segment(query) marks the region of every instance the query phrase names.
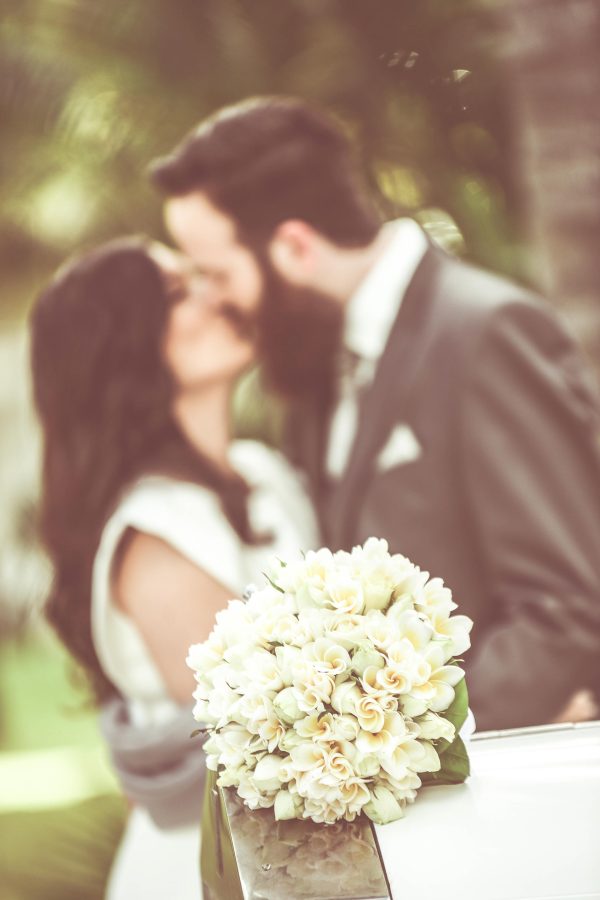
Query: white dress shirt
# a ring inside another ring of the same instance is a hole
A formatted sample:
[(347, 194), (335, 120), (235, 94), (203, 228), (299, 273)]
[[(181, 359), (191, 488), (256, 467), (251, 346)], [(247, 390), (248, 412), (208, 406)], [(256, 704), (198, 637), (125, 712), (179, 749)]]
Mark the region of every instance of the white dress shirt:
[(348, 302), (343, 333), (343, 347), (358, 360), (354, 369), (341, 377), (338, 403), (331, 420), (326, 459), (326, 473), (333, 479), (340, 478), (346, 467), (358, 425), (358, 392), (372, 381), (406, 291), (427, 248), (426, 237), (415, 221), (406, 218), (387, 223), (383, 229), (390, 234), (379, 257)]

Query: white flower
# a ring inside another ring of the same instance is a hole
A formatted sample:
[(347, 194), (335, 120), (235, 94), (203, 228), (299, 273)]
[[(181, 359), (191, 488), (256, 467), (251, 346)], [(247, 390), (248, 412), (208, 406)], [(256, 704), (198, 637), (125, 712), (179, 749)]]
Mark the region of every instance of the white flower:
[(365, 693), (376, 698), (383, 704), (386, 700), (388, 693), (378, 682), (376, 678), (381, 668), (374, 666), (367, 666), (364, 670), (360, 681), (360, 685)]
[(360, 565), (367, 561), (379, 561), (387, 558), (389, 554), (389, 545), (387, 540), (373, 537), (369, 537), (363, 544), (352, 547), (351, 558)]
[(441, 764), (439, 756), (434, 746), (428, 741), (422, 740), (417, 742), (422, 750), (422, 755), (414, 761), (413, 769), (417, 772), (432, 772), (439, 771)]
[(381, 731), (385, 723), (385, 713), (375, 697), (371, 696), (362, 696), (355, 706), (354, 712), (362, 730), (374, 733)]
[(351, 741), (355, 740), (360, 730), (359, 722), (354, 715), (347, 714), (333, 716), (332, 725), (332, 735), (337, 740), (342, 740)]
[(343, 673), (350, 668), (350, 657), (347, 650), (338, 644), (336, 644), (324, 637), (305, 645), (302, 649), (302, 653), (304, 657), (313, 662), (315, 669), (319, 672), (335, 676)]
[(340, 572), (330, 573), (325, 583), (325, 589), (328, 601), (327, 605), (342, 614), (356, 615), (361, 614), (365, 606), (365, 600), (360, 580), (353, 578), (350, 573)]
[(375, 678), (375, 685), (383, 690), (393, 694), (398, 694), (407, 693), (410, 689), (411, 684), (404, 674), (391, 666), (387, 666), (376, 671)]
[(297, 792), (301, 798), (314, 800), (323, 801), (326, 795), (337, 783), (335, 778), (327, 773), (325, 769), (317, 768), (317, 769), (298, 772), (291, 770), (294, 774), (294, 780), (289, 782), (289, 789), (293, 792)]
[[(338, 784), (336, 791), (345, 808), (351, 813), (358, 813), (370, 801), (370, 792), (365, 782), (361, 777), (351, 776)], [(327, 794), (325, 799), (329, 800), (331, 795)]]
[(266, 717), (265, 700), (265, 695), (260, 693), (250, 694), (247, 693), (240, 696), (237, 702), (235, 712), (235, 720), (248, 727), (248, 723), (252, 723), (253, 730), (255, 730), (255, 723)]
[(421, 785), (421, 779), (416, 773), (410, 770), (403, 778), (397, 779), (393, 778), (389, 773), (382, 769), (379, 774), (379, 779), (385, 786), (389, 788), (397, 799), (404, 801), (411, 802), (414, 800), (416, 791)]
[(286, 687), (277, 694), (273, 701), (273, 707), (276, 714), (284, 723), (291, 724), (305, 715), (299, 706), (294, 691), (291, 687)]
[(323, 801), (308, 799), (305, 802), (303, 817), (310, 818), (317, 823), (333, 824), (339, 819), (343, 817), (345, 812), (344, 805), (340, 797), (333, 804), (329, 804)]
[(395, 574), (389, 562), (373, 564), (362, 574), (364, 597), (364, 607), (366, 611), (387, 609), (392, 599), (395, 583)]
[(396, 799), (390, 790), (381, 785), (376, 785), (371, 791), (371, 798), (367, 804), (362, 808), (366, 815), (373, 821), (382, 825), (400, 818), (404, 815), (403, 807)]
[(404, 715), (410, 718), (414, 718), (423, 715), (428, 709), (427, 701), (420, 698), (414, 697), (410, 694), (404, 694), (400, 697), (399, 704), (401, 710)]
[(241, 698), (236, 705), (236, 710), (240, 713), (239, 717), (245, 720), (243, 723), (249, 732), (257, 734), (261, 723), (267, 720), (273, 715), (272, 702), (267, 694), (260, 693), (251, 695), (247, 694)]
[(326, 770), (330, 774), (338, 781), (346, 781), (354, 775), (354, 770), (352, 764), (347, 756), (348, 748), (346, 748), (346, 753), (333, 750), (328, 754)]
[(423, 664), (423, 654), (417, 652), (408, 638), (403, 637), (387, 647), (386, 656), (388, 666), (398, 677), (399, 693), (409, 693), (414, 681), (421, 682), (427, 679), (429, 672), (428, 666)]
[(355, 768), (358, 775), (364, 778), (371, 778), (377, 775), (380, 770), (380, 763), (376, 754), (372, 753), (368, 753), (364, 754), (359, 754), (355, 763)]
[(284, 609), (287, 611), (293, 611), (294, 604), (292, 598), (276, 588), (269, 584), (259, 590), (254, 590), (244, 605), (248, 616), (252, 619), (267, 614), (272, 611)]
[(333, 730), (333, 718), (331, 714), (326, 714), (320, 715), (314, 712), (295, 722), (294, 729), (300, 736), (308, 740), (323, 740), (327, 741), (335, 738)]
[(455, 726), (447, 719), (440, 716), (433, 712), (428, 711), (416, 721), (417, 726), (418, 725), (420, 737), (429, 740), (443, 739), (449, 742), (453, 742), (455, 735)]
[(356, 747), (359, 752), (365, 754), (375, 754), (378, 758), (384, 754), (390, 754), (406, 737), (406, 725), (403, 717), (396, 712), (383, 714), (381, 727), (376, 731), (372, 731), (365, 729), (360, 732), (356, 739)]
[(454, 698), (454, 687), (464, 676), (464, 671), (457, 666), (451, 665), (444, 665), (445, 657), (443, 646), (436, 643), (431, 643), (423, 653), (429, 669), (429, 674), (419, 683), (413, 685), (410, 695), (413, 700), (425, 702), (425, 708), (437, 712), (445, 711), (451, 704)]
[(323, 711), (325, 703), (329, 703), (334, 689), (335, 682), (332, 676), (313, 671), (304, 679), (300, 681), (295, 681), (292, 689), (299, 708), (305, 712)]
[(219, 733), (209, 740), (212, 746), (216, 748), (220, 763), (227, 768), (236, 769), (245, 763), (246, 759), (246, 750), (253, 736), (242, 726), (236, 725), (229, 725), (221, 729)]
[(288, 791), (283, 789), (278, 791), (274, 803), (274, 812), (276, 820), (280, 821), (297, 818), (302, 808), (302, 803), (300, 799), (297, 795), (293, 795)]
[(265, 574), (272, 585), (276, 585), (283, 593), (294, 594), (302, 580), (304, 576), (305, 567), (304, 560), (301, 558), (282, 560), (274, 556), (269, 562)]
[(268, 715), (265, 720), (260, 723), (257, 730), (259, 736), (266, 745), (269, 752), (271, 753), (280, 745), (287, 732), (286, 725), (281, 722), (275, 713), (275, 711), (271, 708)]
[(339, 713), (344, 713), (355, 714), (356, 705), (360, 700), (362, 696), (360, 689), (354, 681), (349, 680), (336, 685), (331, 696), (331, 706)]
[(186, 664), (194, 671), (197, 677), (209, 672), (212, 668), (220, 664), (223, 660), (223, 655), (226, 649), (226, 644), (222, 637), (213, 631), (204, 643), (190, 646), (186, 660)]
[(306, 772), (310, 772), (314, 775), (322, 774), (326, 767), (328, 762), (328, 753), (327, 748), (316, 742), (308, 742), (302, 744), (295, 748), (290, 752), (291, 761), (294, 768), (299, 773)]
[(364, 672), (367, 667), (382, 668), (385, 664), (385, 659), (383, 655), (377, 651), (371, 643), (367, 641), (363, 641), (358, 646), (352, 656), (352, 670), (358, 677), (362, 677)]
[(298, 622), (296, 616), (289, 612), (285, 613), (275, 608), (258, 618), (255, 623), (255, 633), (258, 638), (268, 643), (279, 642), (285, 644), (293, 643), (292, 642), (298, 630)]
[(462, 615), (447, 616), (443, 613), (434, 611), (431, 615), (431, 623), (437, 636), (446, 640), (445, 651), (445, 661), (447, 662), (450, 658), (460, 656), (471, 646), (470, 633), (474, 623), (469, 617)]
[(333, 554), (328, 550), (324, 548), (317, 551), (309, 551), (304, 561), (303, 572), (296, 591), (296, 600), (299, 609), (316, 606), (321, 607), (326, 605), (328, 598), (326, 583), (329, 573), (335, 569)]
[(228, 722), (234, 716), (236, 706), (240, 698), (236, 692), (228, 687), (224, 687), (217, 689), (213, 689), (210, 694), (207, 702), (199, 701), (194, 709), (194, 715), (199, 717), (197, 721), (203, 721), (215, 726), (220, 727)]
[(404, 580), (406, 576), (407, 566), (412, 567), (411, 563), (403, 557), (389, 555), (387, 542), (375, 539), (369, 539), (362, 548), (358, 547), (353, 548), (352, 555), (353, 570), (362, 583), (365, 601), (365, 611), (380, 610), (387, 609), (394, 596), (398, 584)]
[(265, 793), (263, 789), (257, 786), (252, 775), (241, 777), (237, 790), (239, 795), (250, 809), (266, 808), (273, 805), (273, 800), (272, 793)]
[(415, 597), (415, 604), (418, 609), (426, 613), (429, 617), (441, 614), (449, 616), (451, 611), (456, 608), (457, 604), (453, 602), (451, 590), (445, 586), (441, 578), (431, 578), (417, 593)]
[(405, 778), (410, 772), (437, 771), (440, 767), (439, 757), (432, 744), (409, 737), (398, 745), (390, 752), (379, 757), (381, 767), (393, 778), (397, 780)]
[(365, 617), (363, 626), (365, 635), (376, 648), (384, 651), (395, 638), (395, 631), (394, 627), (390, 627), (389, 612), (387, 615), (378, 610), (370, 610)]
[(217, 781), (217, 785), (223, 787), (238, 787), (240, 783), (248, 773), (248, 768), (244, 765), (236, 768), (230, 767), (223, 769), (218, 776)]
[(297, 618), (297, 629), (292, 642), (296, 647), (301, 647), (308, 642), (316, 640), (324, 635), (331, 613), (322, 609), (310, 608), (300, 609)]
[(251, 692), (277, 692), (284, 687), (276, 656), (263, 649), (258, 649), (247, 659), (244, 674), (245, 682), (240, 682), (240, 686)]
[(363, 623), (366, 621), (361, 615), (351, 614), (330, 613), (326, 621), (325, 636), (346, 649), (351, 650), (360, 642), (364, 640), (365, 632), (365, 627)]
[(417, 599), (420, 595), (429, 578), (429, 573), (421, 570), (416, 566), (411, 563), (404, 565), (404, 557), (399, 567), (397, 574), (397, 583), (394, 589), (393, 596), (393, 600), (389, 610), (396, 608), (399, 612), (405, 609), (412, 609)]
[(292, 729), (288, 729), (283, 737), (280, 741), (279, 746), (281, 750), (290, 753), (292, 749), (300, 745), (304, 740)]
[(252, 779), (257, 788), (263, 791), (274, 791), (281, 789), (282, 777), (282, 765), (283, 761), (281, 757), (273, 754), (267, 754), (259, 760), (253, 773)]
[[(203, 749), (206, 756), (206, 762), (207, 768), (211, 771), (218, 771), (220, 745), (217, 739), (217, 735), (214, 734), (204, 742)], [(232, 771), (236, 768), (235, 767), (231, 767)]]
[(387, 614), (388, 626), (392, 623), (398, 637), (409, 641), (417, 652), (425, 648), (430, 641), (434, 633), (434, 629), (429, 621), (425, 619), (424, 615), (417, 612), (413, 609), (402, 609), (400, 605), (396, 604), (391, 607)]
[(230, 600), (226, 608), (217, 612), (215, 617), (216, 621), (215, 629), (220, 637), (229, 646), (243, 640), (247, 626), (251, 625), (252, 621), (252, 615), (246, 604), (240, 600)]
[(293, 683), (294, 677), (294, 668), (298, 662), (302, 659), (301, 652), (299, 647), (284, 645), (286, 646), (279, 646), (275, 648), (275, 656), (279, 670), (280, 677), (284, 686), (289, 686)]

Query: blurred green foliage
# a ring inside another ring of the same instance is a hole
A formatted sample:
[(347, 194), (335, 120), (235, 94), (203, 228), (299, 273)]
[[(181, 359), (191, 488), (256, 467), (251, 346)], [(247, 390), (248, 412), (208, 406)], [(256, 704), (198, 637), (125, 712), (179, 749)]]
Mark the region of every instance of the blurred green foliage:
[(519, 275), (520, 261), (516, 236), (517, 201), (508, 161), (510, 136), (503, 78), (492, 48), (497, 35), (492, 14), (475, 0), (227, 0), (43, 0), (3, 0), (0, 33), (0, 267), (4, 281), (0, 307), (5, 322), (21, 318), (35, 288), (71, 250), (126, 231), (161, 233), (160, 203), (143, 174), (150, 160), (168, 149), (201, 118), (219, 106), (256, 93), (287, 93), (315, 100), (336, 111), (348, 122), (373, 179), (389, 210), (407, 209), (440, 228), (458, 246), (463, 235), (469, 255), (484, 265)]
[(102, 900), (106, 878), (125, 820), (125, 804), (110, 771), (106, 750), (101, 748), (97, 722), (88, 691), (76, 674), (65, 651), (48, 629), (38, 625), (19, 637), (0, 640), (0, 897), (4, 900)]

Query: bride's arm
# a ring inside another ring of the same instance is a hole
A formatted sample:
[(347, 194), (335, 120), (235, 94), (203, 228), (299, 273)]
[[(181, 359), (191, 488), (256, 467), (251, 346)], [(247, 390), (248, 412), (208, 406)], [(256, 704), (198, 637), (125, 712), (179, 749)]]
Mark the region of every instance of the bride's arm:
[(231, 596), (231, 591), (163, 540), (152, 535), (135, 531), (130, 533), (117, 562), (113, 576), (113, 592), (118, 607), (133, 620), (166, 684), (169, 694), (179, 704), (191, 703), (195, 680), (185, 661), (190, 644), (204, 641), (212, 630), (216, 613), (225, 607)]

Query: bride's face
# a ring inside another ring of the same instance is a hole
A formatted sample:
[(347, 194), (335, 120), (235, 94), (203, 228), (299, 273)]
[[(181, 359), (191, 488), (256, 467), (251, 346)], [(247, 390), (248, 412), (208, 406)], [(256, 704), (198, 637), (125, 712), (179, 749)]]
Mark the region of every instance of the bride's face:
[(162, 271), (171, 305), (163, 345), (164, 361), (181, 391), (194, 391), (214, 385), (233, 382), (255, 359), (254, 339), (242, 326), (222, 311), (215, 292), (210, 283), (195, 272), (193, 265), (186, 257), (161, 244), (153, 243), (148, 251)]

